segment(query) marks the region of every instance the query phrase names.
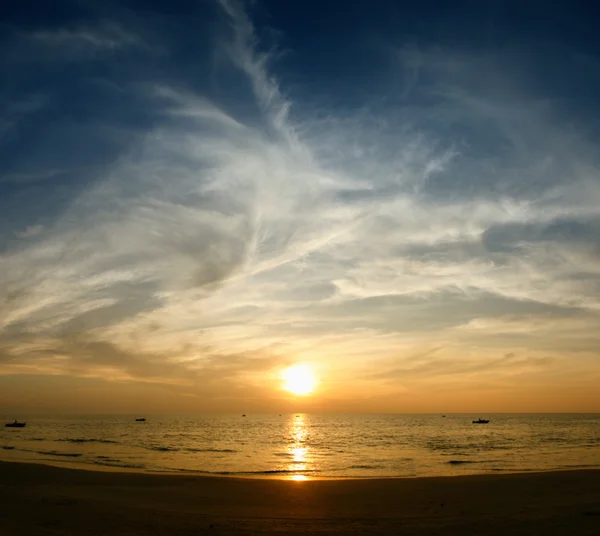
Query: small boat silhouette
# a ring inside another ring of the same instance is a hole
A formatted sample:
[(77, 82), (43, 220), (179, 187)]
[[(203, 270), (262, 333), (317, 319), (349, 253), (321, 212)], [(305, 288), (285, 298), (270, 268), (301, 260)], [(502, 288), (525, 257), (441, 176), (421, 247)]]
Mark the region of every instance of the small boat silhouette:
[(491, 421), (483, 419), (479, 418), (481, 419), (471, 421), (474, 424), (486, 424), (490, 422)]
[(6, 427), (22, 428), (26, 426), (26, 422), (18, 422), (16, 419), (14, 422), (10, 423), (6, 423), (5, 426)]
[(144, 418), (136, 418), (135, 421), (138, 422), (144, 422), (147, 420)]

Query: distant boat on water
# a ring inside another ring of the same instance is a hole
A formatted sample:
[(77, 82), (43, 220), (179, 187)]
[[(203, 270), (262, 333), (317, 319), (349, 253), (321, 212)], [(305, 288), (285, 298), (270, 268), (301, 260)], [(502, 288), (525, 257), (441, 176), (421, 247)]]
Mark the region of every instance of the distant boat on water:
[(471, 421), (474, 424), (486, 424), (490, 422), (491, 421), (483, 419), (479, 418), (481, 419)]
[(18, 422), (16, 419), (14, 422), (5, 424), (5, 427), (22, 428), (26, 426), (26, 422)]
[(135, 421), (138, 422), (144, 422), (147, 420), (144, 418), (136, 418)]

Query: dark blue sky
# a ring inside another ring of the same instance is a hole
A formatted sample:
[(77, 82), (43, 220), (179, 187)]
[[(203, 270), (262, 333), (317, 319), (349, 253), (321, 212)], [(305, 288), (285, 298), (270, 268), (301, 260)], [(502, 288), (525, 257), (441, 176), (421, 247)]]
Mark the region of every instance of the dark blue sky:
[[(542, 51), (547, 47), (562, 47), (588, 55), (597, 56), (600, 42), (596, 28), (600, 13), (599, 8), (590, 2), (554, 3), (550, 6), (547, 2), (507, 2), (501, 1), (413, 2), (349, 0), (342, 8), (337, 2), (267, 2), (260, 4), (260, 21), (280, 31), (284, 47), (291, 50), (293, 70), (306, 69), (306, 74), (354, 72), (364, 67), (361, 60), (374, 60), (381, 55), (380, 47), (407, 43), (422, 47), (437, 46), (469, 51), (494, 52), (521, 47), (526, 51)], [(364, 56), (356, 62), (355, 55), (361, 51)]]

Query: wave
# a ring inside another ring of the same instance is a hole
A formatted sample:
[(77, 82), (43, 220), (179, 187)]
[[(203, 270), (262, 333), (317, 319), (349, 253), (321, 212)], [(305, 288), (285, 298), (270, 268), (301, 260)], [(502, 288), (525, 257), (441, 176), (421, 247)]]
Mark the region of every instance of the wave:
[(64, 457), (79, 457), (83, 455), (80, 453), (68, 453), (53, 451), (33, 451), (41, 455), (46, 455)]
[(238, 451), (231, 449), (225, 449), (207, 448), (203, 449), (199, 448), (187, 448), (182, 450), (189, 452), (197, 452), (218, 453), (235, 453)]
[(560, 465), (557, 467), (564, 468), (582, 468), (580, 469), (589, 468), (594, 468), (599, 466), (600, 464), (562, 464), (564, 465)]
[(459, 452), (460, 451), (483, 451), (506, 450), (511, 450), (515, 448), (513, 445), (493, 443), (481, 443), (459, 444), (432, 444), (430, 443), (426, 445), (429, 450), (436, 451), (452, 451), (456, 453), (456, 455), (466, 455)]
[(87, 438), (66, 438), (62, 439), (58, 439), (57, 441), (62, 442), (77, 443), (75, 444), (86, 443), (93, 443), (116, 444), (120, 443), (117, 441), (105, 439)]
[[(99, 464), (100, 463), (122, 463), (121, 459), (112, 458), (108, 456), (95, 456), (96, 460), (100, 460)], [(95, 463), (97, 462), (92, 462)]]
[(145, 465), (143, 464), (127, 463), (117, 459), (117, 460), (106, 459), (101, 461), (95, 459), (92, 463), (96, 465), (111, 467), (125, 468), (132, 469), (145, 469)]
[(10, 445), (5, 445), (0, 448), (4, 450), (13, 450), (21, 452), (27, 452), (42, 455), (52, 455), (59, 456), (76, 457), (82, 455), (76, 453), (70, 454), (72, 453), (66, 453), (64, 454), (57, 451), (39, 451), (31, 449), (25, 448), (20, 448)]
[(217, 474), (263, 474), (265, 475), (270, 474), (296, 474), (313, 473), (317, 473), (321, 471), (317, 470), (295, 470), (279, 469), (274, 470), (250, 471), (242, 471), (220, 472)]
[(239, 475), (264, 475), (287, 474), (291, 475), (311, 473), (320, 473), (321, 471), (316, 469), (308, 470), (289, 470), (283, 469), (248, 471), (216, 471), (176, 468), (170, 469), (164, 468), (162, 469), (152, 469), (151, 472), (186, 472), (200, 474), (230, 476)]
[(471, 464), (496, 463), (505, 463), (501, 460), (496, 459), (494, 460), (456, 460), (452, 459), (454, 460), (449, 460), (446, 464), (454, 465)]
[(146, 446), (145, 448), (149, 450), (160, 452), (183, 452), (206, 453), (236, 453), (237, 451), (233, 449), (202, 448), (181, 448), (165, 446)]

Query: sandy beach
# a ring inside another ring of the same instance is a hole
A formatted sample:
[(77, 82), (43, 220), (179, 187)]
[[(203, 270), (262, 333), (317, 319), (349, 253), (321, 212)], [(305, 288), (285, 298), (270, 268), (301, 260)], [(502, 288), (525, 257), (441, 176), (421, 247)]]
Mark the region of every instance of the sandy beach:
[(99, 472), (33, 464), (0, 462), (0, 532), (1, 536), (84, 534), (94, 535), (181, 534), (241, 535), (246, 534), (432, 534), (528, 535), (600, 535), (600, 471), (590, 470), (545, 473), (405, 479), (294, 481), (141, 474), (119, 472)]

